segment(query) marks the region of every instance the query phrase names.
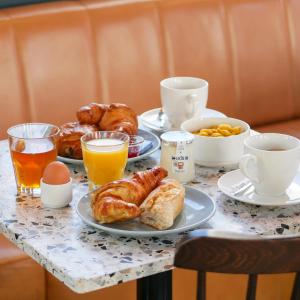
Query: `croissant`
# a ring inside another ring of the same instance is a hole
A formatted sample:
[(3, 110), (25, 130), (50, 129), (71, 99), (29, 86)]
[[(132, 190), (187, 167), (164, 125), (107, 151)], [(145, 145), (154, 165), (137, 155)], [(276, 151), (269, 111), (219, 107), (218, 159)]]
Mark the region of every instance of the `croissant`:
[(77, 118), (79, 122), (74, 122), (63, 124), (61, 128), (62, 133), (59, 139), (58, 151), (60, 156), (68, 157), (76, 159), (82, 159), (82, 152), (80, 142), (80, 138), (84, 133), (98, 130), (109, 131), (118, 131), (126, 133), (129, 135), (136, 135), (138, 131), (138, 125), (137, 116), (135, 112), (125, 104), (116, 103), (112, 105), (95, 103), (91, 103), (81, 107), (77, 112)]
[(126, 133), (130, 135), (136, 135), (138, 131), (138, 125), (137, 114), (130, 108), (127, 105), (119, 103), (115, 103), (110, 105), (108, 109), (105, 112), (99, 123), (100, 130), (115, 131), (120, 131)]
[(106, 184), (101, 187), (92, 194), (91, 208), (94, 218), (101, 223), (111, 223), (117, 221), (123, 221), (135, 218), (140, 215), (141, 212), (139, 207), (150, 192), (158, 186), (162, 179), (166, 177), (168, 173), (163, 167), (156, 167), (155, 168), (145, 171), (135, 173), (130, 179), (123, 179)]
[(81, 107), (77, 112), (77, 118), (80, 123), (83, 124), (98, 125), (103, 116), (105, 112), (108, 108), (109, 106), (105, 104), (91, 103), (89, 104)]

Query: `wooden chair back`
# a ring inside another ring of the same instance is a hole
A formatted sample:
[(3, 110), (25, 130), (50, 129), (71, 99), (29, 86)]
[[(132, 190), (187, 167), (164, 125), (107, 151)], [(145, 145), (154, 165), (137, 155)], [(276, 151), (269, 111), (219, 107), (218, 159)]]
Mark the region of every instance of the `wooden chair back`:
[(300, 299), (300, 277), (298, 273), (300, 270), (300, 236), (274, 237), (260, 237), (256, 235), (245, 235), (227, 232), (220, 232), (212, 230), (200, 230), (189, 233), (185, 239), (178, 245), (176, 252), (174, 264), (176, 267), (198, 271), (197, 300), (205, 300), (205, 282), (206, 272), (211, 272), (237, 274), (249, 274), (247, 294), (246, 300), (251, 300), (255, 299), (256, 286), (258, 274), (271, 274), (297, 272), (292, 295), (293, 300)]

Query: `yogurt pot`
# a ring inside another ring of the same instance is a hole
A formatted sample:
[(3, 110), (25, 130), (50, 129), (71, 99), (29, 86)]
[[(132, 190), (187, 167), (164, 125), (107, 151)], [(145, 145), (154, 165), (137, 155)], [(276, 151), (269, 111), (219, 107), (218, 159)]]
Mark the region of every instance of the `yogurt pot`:
[(43, 177), (41, 180), (41, 201), (45, 207), (50, 208), (61, 208), (67, 206), (72, 200), (72, 180), (70, 177), (70, 181), (64, 184), (54, 185), (43, 182)]
[(160, 165), (165, 168), (168, 172), (168, 177), (178, 180), (182, 183), (186, 183), (192, 181), (195, 176), (194, 155), (193, 150), (193, 146), (194, 136), (190, 133), (182, 131), (170, 131), (161, 135), (162, 144), (161, 147), (161, 156)]

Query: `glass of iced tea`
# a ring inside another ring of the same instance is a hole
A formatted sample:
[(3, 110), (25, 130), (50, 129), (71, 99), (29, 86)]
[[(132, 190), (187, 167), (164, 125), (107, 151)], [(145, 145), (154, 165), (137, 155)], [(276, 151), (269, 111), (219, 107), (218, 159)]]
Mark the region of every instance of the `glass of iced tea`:
[(40, 196), (40, 181), (45, 167), (52, 161), (56, 160), (57, 154), (56, 144), (59, 132), (59, 128), (51, 124), (37, 123), (26, 123), (24, 124), (17, 125), (8, 129), (9, 143), (12, 162), (13, 164), (18, 194), (24, 194), (34, 196)]
[(111, 181), (117, 180), (123, 177), (127, 161), (128, 155), (129, 135), (120, 132), (104, 131), (97, 131), (99, 132), (88, 133), (81, 137), (81, 141), (84, 165), (88, 176), (90, 190), (102, 185)]

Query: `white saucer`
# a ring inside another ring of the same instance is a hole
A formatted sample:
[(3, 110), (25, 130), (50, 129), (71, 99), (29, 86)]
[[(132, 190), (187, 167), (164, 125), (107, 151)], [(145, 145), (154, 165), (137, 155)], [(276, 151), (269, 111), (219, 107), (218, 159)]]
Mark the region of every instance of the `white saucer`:
[(243, 182), (247, 182), (247, 178), (243, 175), (239, 169), (227, 173), (222, 176), (218, 181), (218, 186), (221, 191), (228, 196), (236, 200), (246, 203), (255, 205), (268, 206), (284, 206), (291, 205), (300, 204), (300, 173), (299, 170), (294, 180), (287, 190), (285, 195), (277, 197), (273, 197), (261, 196), (255, 193), (254, 186), (250, 183), (249, 187), (237, 193), (237, 186), (242, 186)]
[[(151, 110), (147, 111), (140, 115), (140, 119), (143, 125), (148, 128), (158, 132), (164, 132), (172, 129), (174, 128), (171, 128), (166, 116), (163, 112), (159, 118), (159, 113), (161, 110), (161, 108), (156, 108)], [(226, 117), (226, 115), (218, 111), (211, 109), (206, 108), (203, 114), (203, 118), (216, 117)]]

